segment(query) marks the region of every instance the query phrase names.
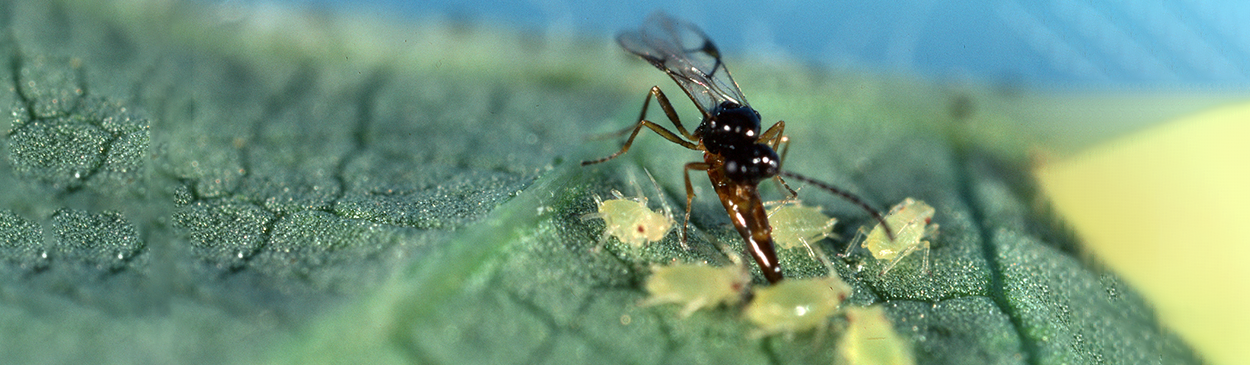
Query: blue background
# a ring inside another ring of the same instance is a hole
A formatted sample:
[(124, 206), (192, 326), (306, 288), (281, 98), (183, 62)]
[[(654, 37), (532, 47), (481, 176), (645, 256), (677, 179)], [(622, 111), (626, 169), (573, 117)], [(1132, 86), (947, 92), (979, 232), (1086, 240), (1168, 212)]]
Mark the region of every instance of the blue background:
[[(637, 26), (649, 12), (659, 8), (701, 26), (725, 52), (740, 55), (790, 58), (823, 65), (846, 66), (891, 72), (900, 71), (940, 78), (968, 78), (1043, 88), (1086, 89), (1241, 90), (1250, 84), (1250, 26), (1250, 1), (1166, 1), (1011, 0), (866, 2), (856, 1), (709, 2), (645, 1), (592, 2), (565, 0), (499, 1), (468, 2), (445, 0), (401, 1), (281, 0), (303, 6), (370, 13), (391, 17), (416, 19), (438, 17), (471, 22), (494, 23), (540, 32), (567, 32), (606, 39), (619, 30)], [(224, 0), (228, 2), (254, 3), (259, 0)]]

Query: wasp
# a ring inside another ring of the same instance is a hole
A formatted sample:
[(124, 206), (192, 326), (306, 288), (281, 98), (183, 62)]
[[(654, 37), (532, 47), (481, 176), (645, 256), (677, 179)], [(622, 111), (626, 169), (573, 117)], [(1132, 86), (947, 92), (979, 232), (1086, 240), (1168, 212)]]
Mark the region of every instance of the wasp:
[[(582, 166), (606, 162), (627, 152), (643, 127), (648, 128), (664, 138), (688, 149), (703, 152), (703, 161), (684, 164), (684, 172), (687, 203), (682, 239), (684, 243), (694, 194), (690, 176), (692, 170), (706, 172), (734, 226), (745, 241), (745, 248), (771, 284), (783, 280), (782, 270), (776, 255), (766, 210), (758, 192), (758, 183), (773, 178), (793, 196), (798, 194), (785, 183), (784, 177), (810, 184), (850, 201), (869, 213), (875, 220), (888, 227), (880, 213), (857, 196), (828, 184), (782, 169), (782, 158), (776, 151), (781, 147), (783, 156), (789, 147), (789, 138), (784, 134), (785, 122), (780, 121), (762, 131), (760, 114), (750, 106), (722, 60), (718, 49), (700, 29), (689, 23), (672, 18), (661, 12), (656, 12), (649, 17), (639, 29), (621, 32), (615, 39), (623, 49), (638, 56), (669, 75), (693, 102), (702, 114), (702, 120), (692, 133), (683, 125), (669, 100), (657, 85), (648, 92), (636, 124), (619, 132), (632, 131), (620, 150), (606, 157), (582, 162)], [(676, 129), (678, 134), (645, 118), (653, 97)]]

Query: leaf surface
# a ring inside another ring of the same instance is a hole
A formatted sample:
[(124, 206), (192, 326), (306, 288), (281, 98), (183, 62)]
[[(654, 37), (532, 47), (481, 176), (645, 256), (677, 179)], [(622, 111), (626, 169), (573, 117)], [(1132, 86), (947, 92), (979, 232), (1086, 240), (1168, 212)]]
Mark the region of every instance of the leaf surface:
[[(679, 208), (684, 202), (680, 164), (701, 158), (646, 132), (624, 158), (584, 168), (577, 161), (609, 154), (617, 142), (584, 139), (628, 124), (647, 86), (658, 83), (673, 95), (662, 74), (621, 58), (620, 51), (554, 36), (544, 39), (464, 25), (374, 23), (344, 15), (283, 14), (271, 28), (248, 14), (233, 18), (225, 7), (162, 1), (141, 5), (68, 1), (11, 1), (0, 7), (4, 30), (0, 101), (12, 112), (0, 172), (0, 272), (0, 325), (8, 335), (0, 343), (0, 356), (20, 362), (273, 362), (568, 363), (829, 363), (836, 352), (841, 318), (833, 318), (827, 331), (755, 339), (737, 307), (722, 307), (681, 318), (676, 306), (640, 307), (648, 265), (676, 260), (727, 263), (716, 243), (739, 251), (741, 243), (706, 183), (699, 179), (688, 248), (672, 233), (662, 242), (634, 251), (612, 239), (600, 245), (601, 221), (581, 219), (609, 190), (636, 191)], [(849, 304), (880, 304), (921, 363), (1199, 363), (1187, 346), (1155, 322), (1151, 308), (1117, 277), (1082, 258), (1077, 242), (1044, 209), (1019, 157), (1001, 143), (966, 137), (999, 117), (991, 112), (946, 112), (960, 96), (912, 81), (835, 74), (795, 66), (759, 67), (741, 61), (739, 79), (767, 120), (785, 119), (794, 142), (785, 167), (834, 183), (884, 208), (912, 196), (937, 208), (930, 273), (919, 272), (919, 256), (907, 259), (885, 276), (864, 251), (834, 262), (833, 269), (855, 288)], [(822, 250), (838, 253), (868, 220), (864, 213), (813, 188), (800, 188), (803, 200), (839, 218), (838, 237), (816, 243)], [(780, 252), (787, 275), (793, 278), (826, 274), (801, 248)], [(639, 167), (654, 173), (664, 193), (654, 194)], [(782, 196), (766, 185), (768, 200)], [(47, 344), (72, 344), (48, 351)]]

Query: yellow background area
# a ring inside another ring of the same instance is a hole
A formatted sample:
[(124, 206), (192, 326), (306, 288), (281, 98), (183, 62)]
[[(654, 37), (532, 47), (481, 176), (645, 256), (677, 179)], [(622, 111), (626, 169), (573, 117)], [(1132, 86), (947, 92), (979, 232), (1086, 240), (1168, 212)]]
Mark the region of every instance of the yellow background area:
[(1036, 174), (1058, 210), (1086, 241), (1093, 253), (1134, 285), (1155, 306), (1163, 323), (1176, 331), (1213, 364), (1240, 364), (1250, 359), (1250, 273), (1250, 183), (1250, 103), (1242, 103), (1183, 118), (1089, 149), (1081, 154), (1040, 168)]

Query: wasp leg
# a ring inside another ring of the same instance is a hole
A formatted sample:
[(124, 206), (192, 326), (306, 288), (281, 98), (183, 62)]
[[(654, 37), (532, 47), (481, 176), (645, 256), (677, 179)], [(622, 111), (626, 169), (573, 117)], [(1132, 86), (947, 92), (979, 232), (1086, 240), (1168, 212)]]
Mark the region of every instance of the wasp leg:
[[(689, 149), (698, 150), (698, 144), (682, 139), (682, 136), (692, 140), (698, 140), (682, 126), (679, 117), (666, 97), (657, 86), (653, 86), (646, 98), (638, 120), (634, 125), (617, 133), (622, 134), (626, 131), (633, 130), (629, 138), (618, 152), (600, 159), (583, 161), (582, 166), (605, 162), (614, 158), (628, 151), (643, 126), (647, 127), (666, 139)], [(678, 135), (661, 126), (645, 119), (653, 94), (669, 119), (683, 136)]]
[(785, 123), (784, 121), (779, 121), (771, 126), (760, 135), (759, 139), (770, 145), (770, 147), (776, 149), (780, 140), (784, 139), (788, 142), (788, 138), (784, 135)]
[(681, 135), (689, 140), (694, 141), (699, 140), (685, 128), (681, 122), (679, 116), (668, 99), (658, 86), (653, 86), (649, 92), (646, 98), (638, 119), (641, 120), (645, 119), (651, 97), (655, 97), (656, 101), (660, 106), (670, 121), (672, 121)]
[(697, 150), (699, 145), (685, 140), (668, 130), (652, 122), (645, 120), (640, 120), (635, 126), (631, 135), (619, 151), (603, 158), (592, 160), (582, 161), (582, 166), (605, 162), (617, 157), (622, 154), (628, 151), (639, 132), (644, 126), (654, 131), (661, 136), (688, 149)]
[[(784, 133), (785, 125), (784, 121), (778, 121), (759, 136), (761, 141), (762, 140), (772, 148), (777, 151), (780, 147), (780, 153), (779, 168), (784, 165), (790, 144), (790, 139)], [(797, 192), (793, 189), (779, 176), (774, 176), (773, 181), (788, 192), (790, 196), (786, 200), (797, 198)]]
[(709, 163), (699, 162), (692, 162), (686, 164), (683, 169), (687, 200), (686, 201), (686, 210), (682, 228), (682, 237), (681, 241), (684, 246), (687, 238), (687, 229), (690, 216), (692, 203), (695, 196), (689, 173), (690, 170), (707, 171), (710, 167)]

